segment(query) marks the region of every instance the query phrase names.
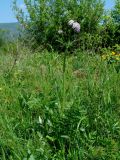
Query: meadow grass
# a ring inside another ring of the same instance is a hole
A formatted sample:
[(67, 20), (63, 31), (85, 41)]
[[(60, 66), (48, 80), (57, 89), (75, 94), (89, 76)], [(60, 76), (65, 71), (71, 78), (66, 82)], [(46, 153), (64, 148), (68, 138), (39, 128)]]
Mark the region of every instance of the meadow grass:
[(108, 64), (104, 61), (103, 61), (99, 55), (90, 55), (85, 52), (76, 51), (75, 55), (66, 56), (66, 69), (63, 76), (63, 55), (46, 51), (40, 52), (36, 51), (33, 55), (28, 49), (21, 49), (17, 59), (13, 67), (15, 56), (12, 54), (1, 54), (0, 59), (0, 136), (0, 154), (1, 160), (120, 160), (120, 74), (116, 72), (114, 64)]

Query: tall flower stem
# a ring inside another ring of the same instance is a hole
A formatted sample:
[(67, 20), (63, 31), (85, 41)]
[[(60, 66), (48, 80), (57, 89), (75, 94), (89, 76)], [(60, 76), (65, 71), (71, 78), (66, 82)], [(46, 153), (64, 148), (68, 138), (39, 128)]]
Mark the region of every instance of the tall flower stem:
[(66, 75), (65, 77), (66, 73), (66, 60), (68, 51), (68, 47), (67, 46), (65, 53), (64, 51), (63, 60), (63, 98), (62, 105), (62, 109), (64, 109), (65, 105), (66, 95), (65, 91), (66, 93), (65, 88), (65, 84), (66, 80), (65, 82), (66, 78)]

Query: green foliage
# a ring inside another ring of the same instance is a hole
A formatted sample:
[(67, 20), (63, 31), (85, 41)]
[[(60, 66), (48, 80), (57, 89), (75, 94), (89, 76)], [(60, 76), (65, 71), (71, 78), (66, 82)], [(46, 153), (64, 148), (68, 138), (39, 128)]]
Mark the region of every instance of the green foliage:
[(115, 38), (114, 39), (116, 44), (120, 44), (120, 36), (119, 38), (120, 32), (120, 1), (118, 0), (116, 0), (116, 2), (114, 10), (112, 11), (112, 15), (114, 22), (116, 26), (116, 28), (114, 36)]
[(102, 60), (106, 61), (108, 64), (113, 64), (114, 63), (115, 68), (118, 73), (119, 73), (120, 69), (120, 46), (116, 44), (113, 49), (114, 49), (114, 51), (112, 50), (113, 51), (106, 49), (107, 48), (102, 49)]
[[(24, 41), (18, 40), (5, 45), (5, 49), (1, 52), (0, 63), (0, 125), (0, 159), (7, 160), (17, 159), (20, 160), (77, 160), (81, 159), (90, 160), (113, 160), (120, 159), (120, 82), (120, 77), (119, 73), (120, 69), (120, 49), (118, 33), (119, 33), (119, 25), (118, 21), (119, 13), (119, 1), (116, 1), (116, 5), (113, 11), (103, 16), (103, 5), (102, 1), (92, 0), (82, 1), (71, 0), (67, 2), (62, 0), (55, 1), (41, 0), (24, 0), (26, 7), (27, 13), (18, 8), (15, 0), (14, 2), (14, 8), (19, 21), (25, 29), (25, 37)], [(77, 34), (68, 27), (67, 23), (71, 18), (81, 23), (81, 33)], [(25, 42), (29, 42), (29, 45), (35, 48), (40, 44), (40, 47), (50, 48), (52, 52), (43, 49), (41, 53), (38, 49), (34, 53)], [(56, 54), (53, 49), (64, 51), (63, 54)], [(58, 34), (58, 30), (63, 30), (63, 34)], [(93, 53), (98, 53), (100, 50), (103, 56)], [(68, 57), (69, 52), (75, 53)]]
[(106, 13), (103, 19), (104, 23), (103, 24), (102, 35), (103, 43), (104, 47), (112, 47), (116, 45), (116, 44), (120, 44), (120, 36), (119, 38), (120, 32), (120, 1), (118, 0), (116, 0), (115, 6), (114, 9), (113, 8), (110, 12)]
[[(100, 0), (93, 0), (81, 1), (71, 0), (67, 2), (63, 0), (47, 1), (49, 0), (36, 0), (32, 1), (28, 0), (24, 0), (24, 2), (26, 6), (26, 11), (24, 11), (17, 7), (16, 0), (14, 1), (14, 5), (13, 7), (16, 14), (16, 16), (18, 20), (24, 27), (28, 34), (31, 38), (29, 39), (35, 40), (39, 45), (41, 44), (47, 47), (51, 45), (54, 49), (58, 50), (63, 50), (65, 47), (58, 42), (62, 40), (64, 43), (68, 43), (70, 41), (74, 41), (74, 43), (72, 46), (71, 51), (77, 48), (82, 44), (79, 42), (84, 40), (84, 38), (85, 34), (90, 35), (88, 34), (92, 34), (91, 36), (97, 35), (99, 24), (101, 20), (103, 12), (103, 2)], [(68, 26), (68, 22), (71, 18), (79, 22), (81, 26), (81, 34), (77, 36)], [(63, 30), (63, 34), (59, 36), (58, 32), (61, 28)], [(100, 43), (98, 42), (94, 41), (95, 44)], [(94, 45), (92, 41), (90, 45)], [(85, 42), (87, 43), (88, 41), (88, 44), (90, 39)]]
[(5, 43), (5, 31), (0, 29), (0, 49)]
[(117, 22), (120, 26), (120, 1), (118, 0), (114, 1), (116, 2), (115, 5), (114, 9), (112, 11), (112, 16), (116, 24)]
[[(119, 73), (116, 72), (115, 63), (109, 64), (101, 60), (101, 56), (97, 55), (93, 56), (89, 55), (86, 56), (86, 52), (77, 51), (76, 56), (72, 56), (66, 57), (66, 65), (64, 87), (65, 97), (63, 106), (63, 61), (62, 56), (52, 52), (44, 51), (40, 53), (36, 51), (34, 54), (30, 54), (32, 51), (22, 46), (18, 45), (17, 49), (20, 53), (13, 69), (11, 70), (16, 57), (12, 54), (1, 54), (0, 61), (1, 68), (0, 73), (0, 138), (0, 158), (4, 160), (19, 159), (32, 160), (30, 159), (40, 160), (62, 160), (66, 159), (70, 160), (87, 159), (93, 160), (94, 159), (107, 160), (105, 159), (114, 160), (120, 158), (120, 118), (119, 120), (120, 112), (120, 88)], [(119, 49), (118, 45), (116, 48)]]

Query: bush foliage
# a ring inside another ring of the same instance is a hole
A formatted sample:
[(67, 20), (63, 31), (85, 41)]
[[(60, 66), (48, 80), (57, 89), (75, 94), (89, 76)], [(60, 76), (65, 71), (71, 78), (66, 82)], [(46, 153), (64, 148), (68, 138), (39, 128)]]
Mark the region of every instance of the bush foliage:
[[(99, 50), (100, 47), (104, 47), (113, 46), (120, 43), (120, 39), (118, 35), (120, 32), (120, 2), (117, 0), (114, 9), (109, 12), (105, 14), (104, 6), (104, 2), (101, 0), (91, 0), (81, 1), (71, 0), (67, 2), (63, 0), (47, 1), (49, 0), (24, 0), (26, 8), (25, 10), (20, 9), (17, 5), (16, 0), (14, 0), (13, 8), (16, 14), (17, 19), (21, 23), (25, 30), (28, 37), (36, 42), (40, 45), (47, 47), (51, 45), (54, 49), (61, 50), (65, 47), (63, 43), (65, 44), (74, 41), (70, 50), (74, 50), (76, 48), (81, 47), (81, 49), (92, 50)], [(79, 35), (75, 35), (75, 33), (71, 30), (67, 24), (70, 19), (74, 19), (74, 20), (79, 22), (81, 26), (81, 30)], [(59, 36), (58, 31), (63, 29), (63, 34)]]
[[(19, 8), (18, 9), (17, 5), (14, 0), (14, 9), (19, 22), (23, 25), (25, 29), (33, 39), (35, 39), (38, 44), (46, 45), (49, 44), (53, 46), (55, 48), (59, 48), (62, 44), (58, 41), (63, 41), (68, 43), (70, 41), (76, 40), (76, 41), (73, 46), (75, 46), (79, 43), (85, 41), (89, 42), (91, 37), (91, 34), (97, 34), (99, 24), (102, 18), (103, 10), (103, 6), (104, 6), (102, 1), (94, 0), (81, 1), (71, 0), (67, 2), (62, 0), (53, 1), (43, 0), (45, 1), (35, 0), (36, 1), (25, 0), (24, 2), (26, 6), (27, 14)], [(80, 35), (76, 37), (75, 33), (72, 32), (67, 24), (70, 19), (73, 19), (79, 22), (81, 26), (81, 33)], [(58, 30), (60, 30), (62, 28), (63, 32), (62, 36), (58, 34)]]

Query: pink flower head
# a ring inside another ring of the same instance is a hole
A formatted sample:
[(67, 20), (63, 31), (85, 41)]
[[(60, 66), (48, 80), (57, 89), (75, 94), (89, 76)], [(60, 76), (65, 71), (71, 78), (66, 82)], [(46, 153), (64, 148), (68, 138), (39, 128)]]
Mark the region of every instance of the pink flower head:
[(75, 32), (79, 33), (80, 31), (80, 24), (78, 22), (74, 22), (72, 26), (72, 28), (73, 28)]
[(72, 27), (73, 30), (78, 33), (80, 32), (80, 24), (79, 23), (74, 21), (75, 20), (70, 20), (68, 23), (69, 26)]

